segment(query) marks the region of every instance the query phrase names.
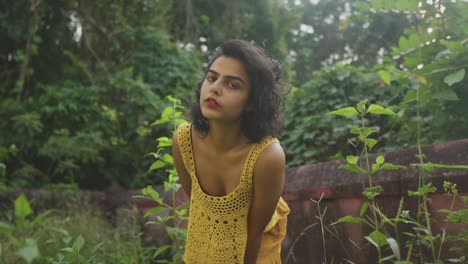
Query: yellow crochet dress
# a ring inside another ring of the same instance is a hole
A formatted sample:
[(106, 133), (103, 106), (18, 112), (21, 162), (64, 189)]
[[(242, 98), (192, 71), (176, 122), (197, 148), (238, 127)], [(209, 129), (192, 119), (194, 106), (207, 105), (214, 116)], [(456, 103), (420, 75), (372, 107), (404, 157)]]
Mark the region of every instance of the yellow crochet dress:
[[(253, 193), (252, 176), (255, 163), (259, 155), (265, 147), (274, 142), (278, 142), (276, 138), (268, 137), (255, 144), (251, 148), (243, 168), (240, 183), (235, 190), (224, 196), (212, 196), (205, 193), (201, 188), (197, 179), (192, 149), (191, 132), (191, 127), (190, 123), (183, 123), (177, 130), (177, 137), (185, 168), (189, 173), (192, 181), (189, 218), (185, 253), (184, 260), (186, 264), (226, 264), (243, 263), (247, 239), (247, 225), (248, 215)], [(290, 209), (281, 197), (274, 215), (265, 229), (257, 263), (281, 263), (280, 253), (281, 247), (281, 242), (284, 238), (286, 233), (287, 215)]]

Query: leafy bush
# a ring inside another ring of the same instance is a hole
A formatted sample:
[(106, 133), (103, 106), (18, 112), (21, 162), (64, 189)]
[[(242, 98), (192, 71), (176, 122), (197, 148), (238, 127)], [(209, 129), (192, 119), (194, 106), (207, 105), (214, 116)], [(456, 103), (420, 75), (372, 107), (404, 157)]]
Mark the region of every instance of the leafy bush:
[[(82, 188), (103, 189), (113, 181), (127, 187), (158, 183), (162, 181), (163, 173), (155, 172), (147, 175), (145, 169), (151, 162), (143, 157), (151, 151), (154, 135), (168, 134), (169, 128), (163, 126), (151, 127), (151, 120), (164, 109), (165, 103), (162, 99), (166, 93), (174, 92), (182, 96), (187, 103), (193, 92), (190, 84), (194, 84), (201, 64), (197, 54), (178, 48), (167, 39), (164, 34), (148, 30), (142, 37), (142, 51), (135, 54), (132, 60), (135, 65), (116, 71), (111, 75), (97, 76), (90, 80), (70, 80), (52, 84), (36, 84), (35, 95), (20, 101), (9, 98), (2, 99), (3, 107), (0, 117), (7, 122), (0, 123), (0, 148), (13, 145), (17, 147), (17, 155), (5, 155), (2, 161), (8, 169), (4, 182), (11, 187), (36, 187), (46, 183), (77, 182)], [(146, 49), (144, 45), (152, 48)]]
[[(158, 261), (158, 263), (182, 263), (185, 249), (186, 231), (185, 225), (187, 220), (188, 208), (189, 203), (177, 204), (176, 194), (181, 187), (174, 165), (174, 160), (170, 150), (172, 146), (172, 139), (170, 134), (169, 137), (164, 136), (157, 138), (158, 144), (156, 152), (148, 153), (156, 159), (150, 167), (149, 171), (157, 170), (161, 171), (165, 169), (167, 176), (164, 182), (164, 192), (170, 193), (170, 201), (165, 201), (162, 195), (155, 190), (150, 185), (142, 189), (142, 195), (134, 197), (149, 199), (157, 203), (157, 206), (149, 210), (144, 217), (152, 217), (156, 216), (157, 221), (149, 221), (148, 224), (155, 225), (163, 229), (168, 236), (172, 244), (158, 246), (153, 254), (153, 258), (160, 258), (160, 256), (167, 256), (166, 258)], [(181, 101), (168, 95), (171, 105), (166, 107), (161, 114), (160, 118), (153, 123), (154, 126), (168, 125), (172, 127), (173, 134), (179, 125), (184, 122)], [(157, 214), (164, 211), (169, 213), (165, 216), (160, 216)], [(166, 260), (171, 258), (171, 261)]]
[[(289, 166), (294, 166), (332, 159), (342, 158), (344, 154), (354, 149), (347, 142), (346, 135), (351, 126), (342, 120), (337, 120), (326, 114), (330, 109), (343, 107), (350, 104), (356, 104), (359, 100), (358, 96), (367, 93), (370, 101), (384, 105), (388, 105), (391, 100), (387, 99), (392, 97), (393, 87), (385, 87), (376, 73), (371, 72), (367, 69), (343, 65), (336, 65), (335, 67), (323, 69), (315, 72), (309, 82), (298, 88), (294, 89), (287, 102), (284, 116), (286, 132), (281, 139), (285, 147)], [(375, 119), (375, 130), (380, 131), (387, 131), (392, 124), (385, 119)], [(385, 139), (389, 135), (379, 132), (379, 138)]]

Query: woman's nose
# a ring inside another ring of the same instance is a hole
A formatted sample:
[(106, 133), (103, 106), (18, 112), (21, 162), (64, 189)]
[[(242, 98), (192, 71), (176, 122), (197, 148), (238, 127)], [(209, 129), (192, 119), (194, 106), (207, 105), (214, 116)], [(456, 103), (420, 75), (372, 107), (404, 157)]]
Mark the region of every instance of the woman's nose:
[(215, 81), (211, 86), (209, 92), (210, 90), (210, 94), (216, 95), (220, 95), (221, 83), (219, 79)]

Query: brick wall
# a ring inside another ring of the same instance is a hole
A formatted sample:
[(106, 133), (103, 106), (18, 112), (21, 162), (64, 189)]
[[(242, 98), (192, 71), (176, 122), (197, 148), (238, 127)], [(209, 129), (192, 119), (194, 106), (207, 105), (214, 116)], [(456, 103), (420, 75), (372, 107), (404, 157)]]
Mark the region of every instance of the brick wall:
[[(331, 161), (292, 168), (287, 171), (287, 176), (284, 196), (291, 208), (287, 237), (283, 245), (283, 259), (288, 259), (288, 263), (321, 263), (325, 260), (324, 245), (325, 244), (328, 263), (348, 263), (343, 260), (348, 259), (356, 263), (377, 263), (376, 252), (372, 245), (363, 246), (368, 242), (363, 238), (371, 232), (365, 225), (352, 223), (329, 225), (345, 215), (358, 216), (363, 202), (362, 195), (363, 187), (367, 182), (367, 176), (359, 176), (351, 172), (339, 170), (338, 166), (344, 161)], [(394, 217), (399, 206), (401, 197), (403, 197), (404, 210), (417, 211), (417, 199), (408, 197), (408, 190), (417, 190), (418, 182), (417, 170), (410, 168), (402, 170), (379, 172), (373, 180), (373, 185), (380, 185), (384, 188), (384, 192), (377, 200), (383, 212), (390, 217)], [(468, 195), (468, 170), (453, 170), (441, 169), (431, 173), (429, 179), (437, 189), (437, 193), (430, 196), (429, 209), (437, 221), (433, 223), (434, 233), (440, 233), (441, 228), (447, 228), (447, 233), (451, 234), (459, 232), (467, 226), (451, 225), (443, 221), (445, 217), (437, 211), (441, 209), (448, 209), (451, 203), (451, 198), (443, 194), (443, 181), (447, 180), (457, 184), (461, 195)], [(454, 141), (437, 144), (423, 148), (428, 162), (448, 164), (463, 164), (468, 165), (468, 139)], [(388, 162), (408, 166), (417, 163), (417, 149), (413, 148), (393, 152), (381, 153)], [(331, 232), (325, 230), (325, 243), (323, 243), (321, 227), (317, 218), (319, 211), (316, 203), (310, 199), (317, 200), (323, 195), (320, 205), (322, 214), (326, 207), (323, 223)], [(399, 236), (403, 239), (402, 231), (408, 231), (408, 226), (399, 225)], [(464, 206), (461, 199), (457, 199), (454, 207), (460, 209)], [(370, 158), (375, 161), (375, 154)]]
[[(348, 263), (345, 259), (358, 263), (377, 263), (377, 257), (372, 245), (367, 245), (364, 237), (370, 233), (369, 229), (361, 224), (330, 224), (347, 215), (358, 216), (363, 202), (362, 192), (367, 181), (367, 177), (337, 169), (344, 161), (330, 161), (291, 168), (286, 171), (286, 183), (283, 196), (291, 208), (291, 213), (288, 219), (287, 237), (283, 243), (283, 259), (289, 263), (324, 263), (326, 253), (327, 263)], [(373, 180), (374, 185), (381, 185), (385, 192), (377, 198), (382, 211), (389, 217), (394, 217), (403, 196), (404, 210), (417, 211), (417, 200), (407, 196), (408, 190), (416, 190), (418, 185), (418, 172), (408, 165), (418, 163), (416, 156), (418, 150), (414, 148), (392, 152), (381, 153), (387, 162), (410, 167), (403, 170), (379, 172)], [(76, 197), (83, 203), (88, 203), (102, 211), (116, 223), (131, 212), (127, 209), (134, 204), (142, 214), (156, 205), (152, 201), (130, 198), (134, 195), (140, 194), (140, 190), (126, 190), (114, 186), (103, 192), (83, 191)], [(437, 189), (437, 193), (430, 196), (429, 209), (437, 221), (433, 223), (434, 233), (438, 233), (445, 227), (448, 234), (456, 233), (468, 226), (452, 225), (444, 221), (444, 216), (437, 210), (450, 208), (451, 198), (443, 194), (442, 181), (447, 180), (457, 184), (461, 195), (468, 195), (468, 170), (455, 170), (441, 169), (431, 173), (429, 179)], [(435, 163), (468, 165), (468, 138), (434, 145), (423, 148), (428, 161)], [(11, 207), (11, 201), (21, 193), (25, 193), (31, 199), (35, 200), (37, 205), (42, 208), (62, 208), (64, 193), (59, 191), (22, 189), (0, 194), (0, 209)], [(162, 244), (167, 242), (163, 231), (152, 228), (145, 231), (152, 237), (155, 244)], [(181, 190), (177, 195), (178, 202), (183, 203), (188, 199)], [(402, 232), (409, 231), (408, 226), (400, 225), (398, 235), (404, 240)], [(322, 229), (318, 217), (320, 211), (322, 215), (325, 243), (322, 239)], [(455, 209), (460, 209), (464, 206), (460, 198), (455, 201)], [(320, 210), (316, 202), (321, 198)], [(169, 200), (170, 196), (165, 193), (165, 199)], [(374, 160), (376, 155), (372, 155), (370, 160)], [(160, 186), (156, 189), (162, 190)]]

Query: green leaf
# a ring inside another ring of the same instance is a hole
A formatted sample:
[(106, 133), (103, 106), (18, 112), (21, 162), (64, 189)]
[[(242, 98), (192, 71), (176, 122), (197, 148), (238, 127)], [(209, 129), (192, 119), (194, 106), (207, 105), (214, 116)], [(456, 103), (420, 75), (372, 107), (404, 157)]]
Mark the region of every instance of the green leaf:
[(148, 172), (159, 169), (164, 167), (168, 164), (161, 160), (158, 160), (154, 162), (150, 167), (147, 172)]
[(358, 160), (358, 157), (349, 155), (346, 157), (346, 159), (349, 165), (350, 164), (357, 164)]
[(172, 184), (169, 182), (165, 181), (163, 184), (164, 186), (164, 190), (165, 192), (169, 192), (171, 190)]
[(158, 206), (156, 207), (155, 207), (149, 210), (144, 214), (144, 218), (146, 218), (153, 215), (157, 214), (167, 209), (166, 207), (162, 206)]
[(418, 48), (421, 42), (419, 35), (415, 33), (415, 34), (410, 35), (408, 40), (409, 44), (412, 48)]
[(447, 209), (440, 209), (436, 211), (447, 214), (451, 214), (455, 212), (455, 211)]
[(368, 138), (367, 141), (367, 145), (369, 148), (370, 151), (376, 144), (377, 142), (378, 144), (378, 141), (374, 139)]
[(31, 214), (32, 214), (32, 210), (28, 201), (25, 195), (23, 194), (21, 194), (15, 201), (15, 216), (18, 218), (23, 219), (27, 216)]
[(358, 111), (353, 107), (344, 107), (346, 108), (342, 108), (328, 113), (342, 116), (350, 117), (359, 115), (358, 114)]
[(345, 165), (341, 165), (337, 168), (350, 171), (357, 173), (362, 174), (366, 173), (366, 171), (362, 169), (358, 166), (355, 164), (343, 164)]
[(159, 158), (163, 161), (168, 164), (173, 164), (173, 157), (169, 154), (165, 153), (167, 154), (165, 154), (161, 157)]
[(394, 2), (394, 7), (396, 10), (403, 11), (417, 11), (418, 9), (418, 1), (412, 0), (396, 0), (398, 1)]
[(361, 133), (361, 129), (357, 128), (351, 128), (350, 131), (350, 133), (356, 135), (360, 135)]
[(174, 120), (175, 125), (177, 126), (183, 123), (188, 122), (184, 119), (178, 118)]
[(372, 134), (378, 131), (376, 131), (376, 130), (372, 128), (364, 127), (362, 130), (363, 135), (366, 137), (367, 137)]
[(348, 216), (344, 216), (336, 221), (336, 223), (361, 223), (366, 222), (363, 218), (357, 217)]
[(161, 200), (160, 196), (158, 192), (154, 190), (152, 186), (147, 186), (147, 187), (142, 189), (142, 193), (147, 196), (151, 197), (154, 201), (159, 201)]
[(418, 191), (408, 191), (409, 196), (416, 196), (421, 197), (425, 196), (430, 193), (435, 193), (436, 189), (436, 187), (432, 186), (432, 184), (430, 181), (429, 183), (419, 188), (418, 187)]
[(47, 216), (53, 212), (53, 211), (48, 210), (50, 211), (44, 211), (46, 212), (42, 213), (36, 217), (34, 219), (31, 223), (33, 226), (37, 224), (37, 223), (41, 223)]
[(85, 240), (81, 234), (76, 238), (75, 242), (74, 240), (73, 249), (76, 251), (74, 252), (79, 252), (82, 248), (85, 242)]
[(403, 51), (403, 52), (408, 50), (412, 48), (411, 44), (410, 43), (406, 37), (402, 36), (401, 36), (399, 40), (399, 46), (401, 51)]
[(404, 57), (404, 61), (407, 67), (410, 68), (416, 67), (421, 61), (420, 57), (416, 54), (418, 53), (410, 53)]
[(160, 118), (162, 119), (159, 119), (152, 123), (151, 126), (154, 126), (164, 124), (169, 122), (172, 120), (165, 118), (167, 119)]
[(468, 169), (468, 165), (455, 165), (441, 164), (428, 162), (421, 165), (421, 166), (423, 169), (428, 171), (431, 172), (435, 169)]
[(372, 164), (371, 172), (374, 173), (378, 171), (380, 167), (380, 165), (378, 164)]
[(399, 260), (401, 259), (401, 255), (399, 246), (397, 242), (394, 238), (391, 237), (387, 239), (387, 242), (393, 252), (393, 253), (397, 260)]
[(4, 222), (0, 221), (0, 233), (5, 233), (13, 231), (14, 227), (15, 226), (7, 222)]
[(385, 159), (384, 160), (384, 156), (380, 155), (378, 157), (377, 155), (376, 162), (376, 163), (380, 165), (384, 163)]
[(462, 43), (457, 41), (450, 41), (441, 39), (440, 42), (440, 43), (444, 45), (451, 51), (456, 53), (460, 53), (462, 52), (464, 48)]
[(176, 210), (177, 215), (182, 216), (186, 215), (187, 213), (187, 209), (182, 209), (180, 210)]
[(392, 77), (390, 72), (388, 71), (380, 71), (377, 73), (378, 75), (385, 84), (390, 85), (391, 81), (391, 77)]
[(170, 138), (166, 137), (159, 137), (158, 139), (157, 137), (158, 145), (157, 147), (160, 148), (171, 146), (172, 146), (172, 142)]
[(379, 170), (394, 170), (403, 169), (407, 168), (405, 166), (397, 165), (390, 163), (385, 163), (381, 165)]
[(356, 110), (360, 113), (364, 113), (366, 109), (366, 105), (368, 100), (366, 98), (365, 100), (361, 100), (357, 103), (356, 108)]
[(92, 255), (94, 255), (96, 251), (102, 247), (103, 247), (104, 243), (105, 242), (101, 242), (99, 243), (93, 247), (92, 252), (91, 250)]
[(355, 7), (362, 12), (367, 12), (369, 11), (371, 7), (370, 6), (367, 2), (359, 1), (355, 3)]
[(451, 86), (454, 84), (463, 80), (465, 75), (465, 69), (461, 69), (454, 73), (448, 75), (444, 78), (444, 82)]
[(64, 248), (63, 248), (60, 250), (68, 252), (69, 253), (70, 253), (74, 252), (73, 248), (68, 247)]
[(364, 192), (363, 191), (363, 195), (369, 199), (373, 199), (378, 195), (384, 191), (382, 187), (379, 185), (375, 186), (366, 188)]
[(40, 253), (35, 240), (27, 237), (26, 241), (26, 245), (16, 251), (16, 255), (20, 256), (22, 258), (28, 263), (32, 263), (36, 258), (40, 257)]
[(169, 119), (169, 120), (171, 119), (171, 115), (174, 113), (174, 109), (170, 106), (168, 107), (166, 107), (163, 111), (161, 115), (161, 119)]
[(374, 230), (370, 235), (365, 237), (365, 238), (375, 246), (378, 248), (382, 248), (383, 246), (388, 244), (387, 239), (387, 238), (384, 234), (377, 230)]
[(416, 90), (409, 90), (404, 97), (401, 104), (408, 103), (412, 102), (416, 100), (417, 94)]
[(153, 255), (153, 258), (155, 258), (159, 255), (166, 251), (168, 249), (172, 247), (169, 245), (165, 245), (167, 246), (162, 246), (157, 248), (157, 249)]
[(386, 1), (382, 0), (371, 0), (371, 6), (376, 9), (378, 10), (383, 8), (384, 6), (384, 2)]
[(445, 90), (438, 91), (434, 93), (431, 94), (431, 98), (447, 101), (456, 101), (460, 100), (456, 93), (451, 90), (447, 89), (443, 89)]
[(361, 207), (360, 212), (360, 216), (363, 216), (367, 210), (369, 206), (370, 205), (366, 202), (364, 202)]
[(373, 104), (369, 106), (368, 111), (369, 113), (376, 114), (393, 115), (398, 115), (390, 109), (382, 107), (382, 106), (374, 104)]

